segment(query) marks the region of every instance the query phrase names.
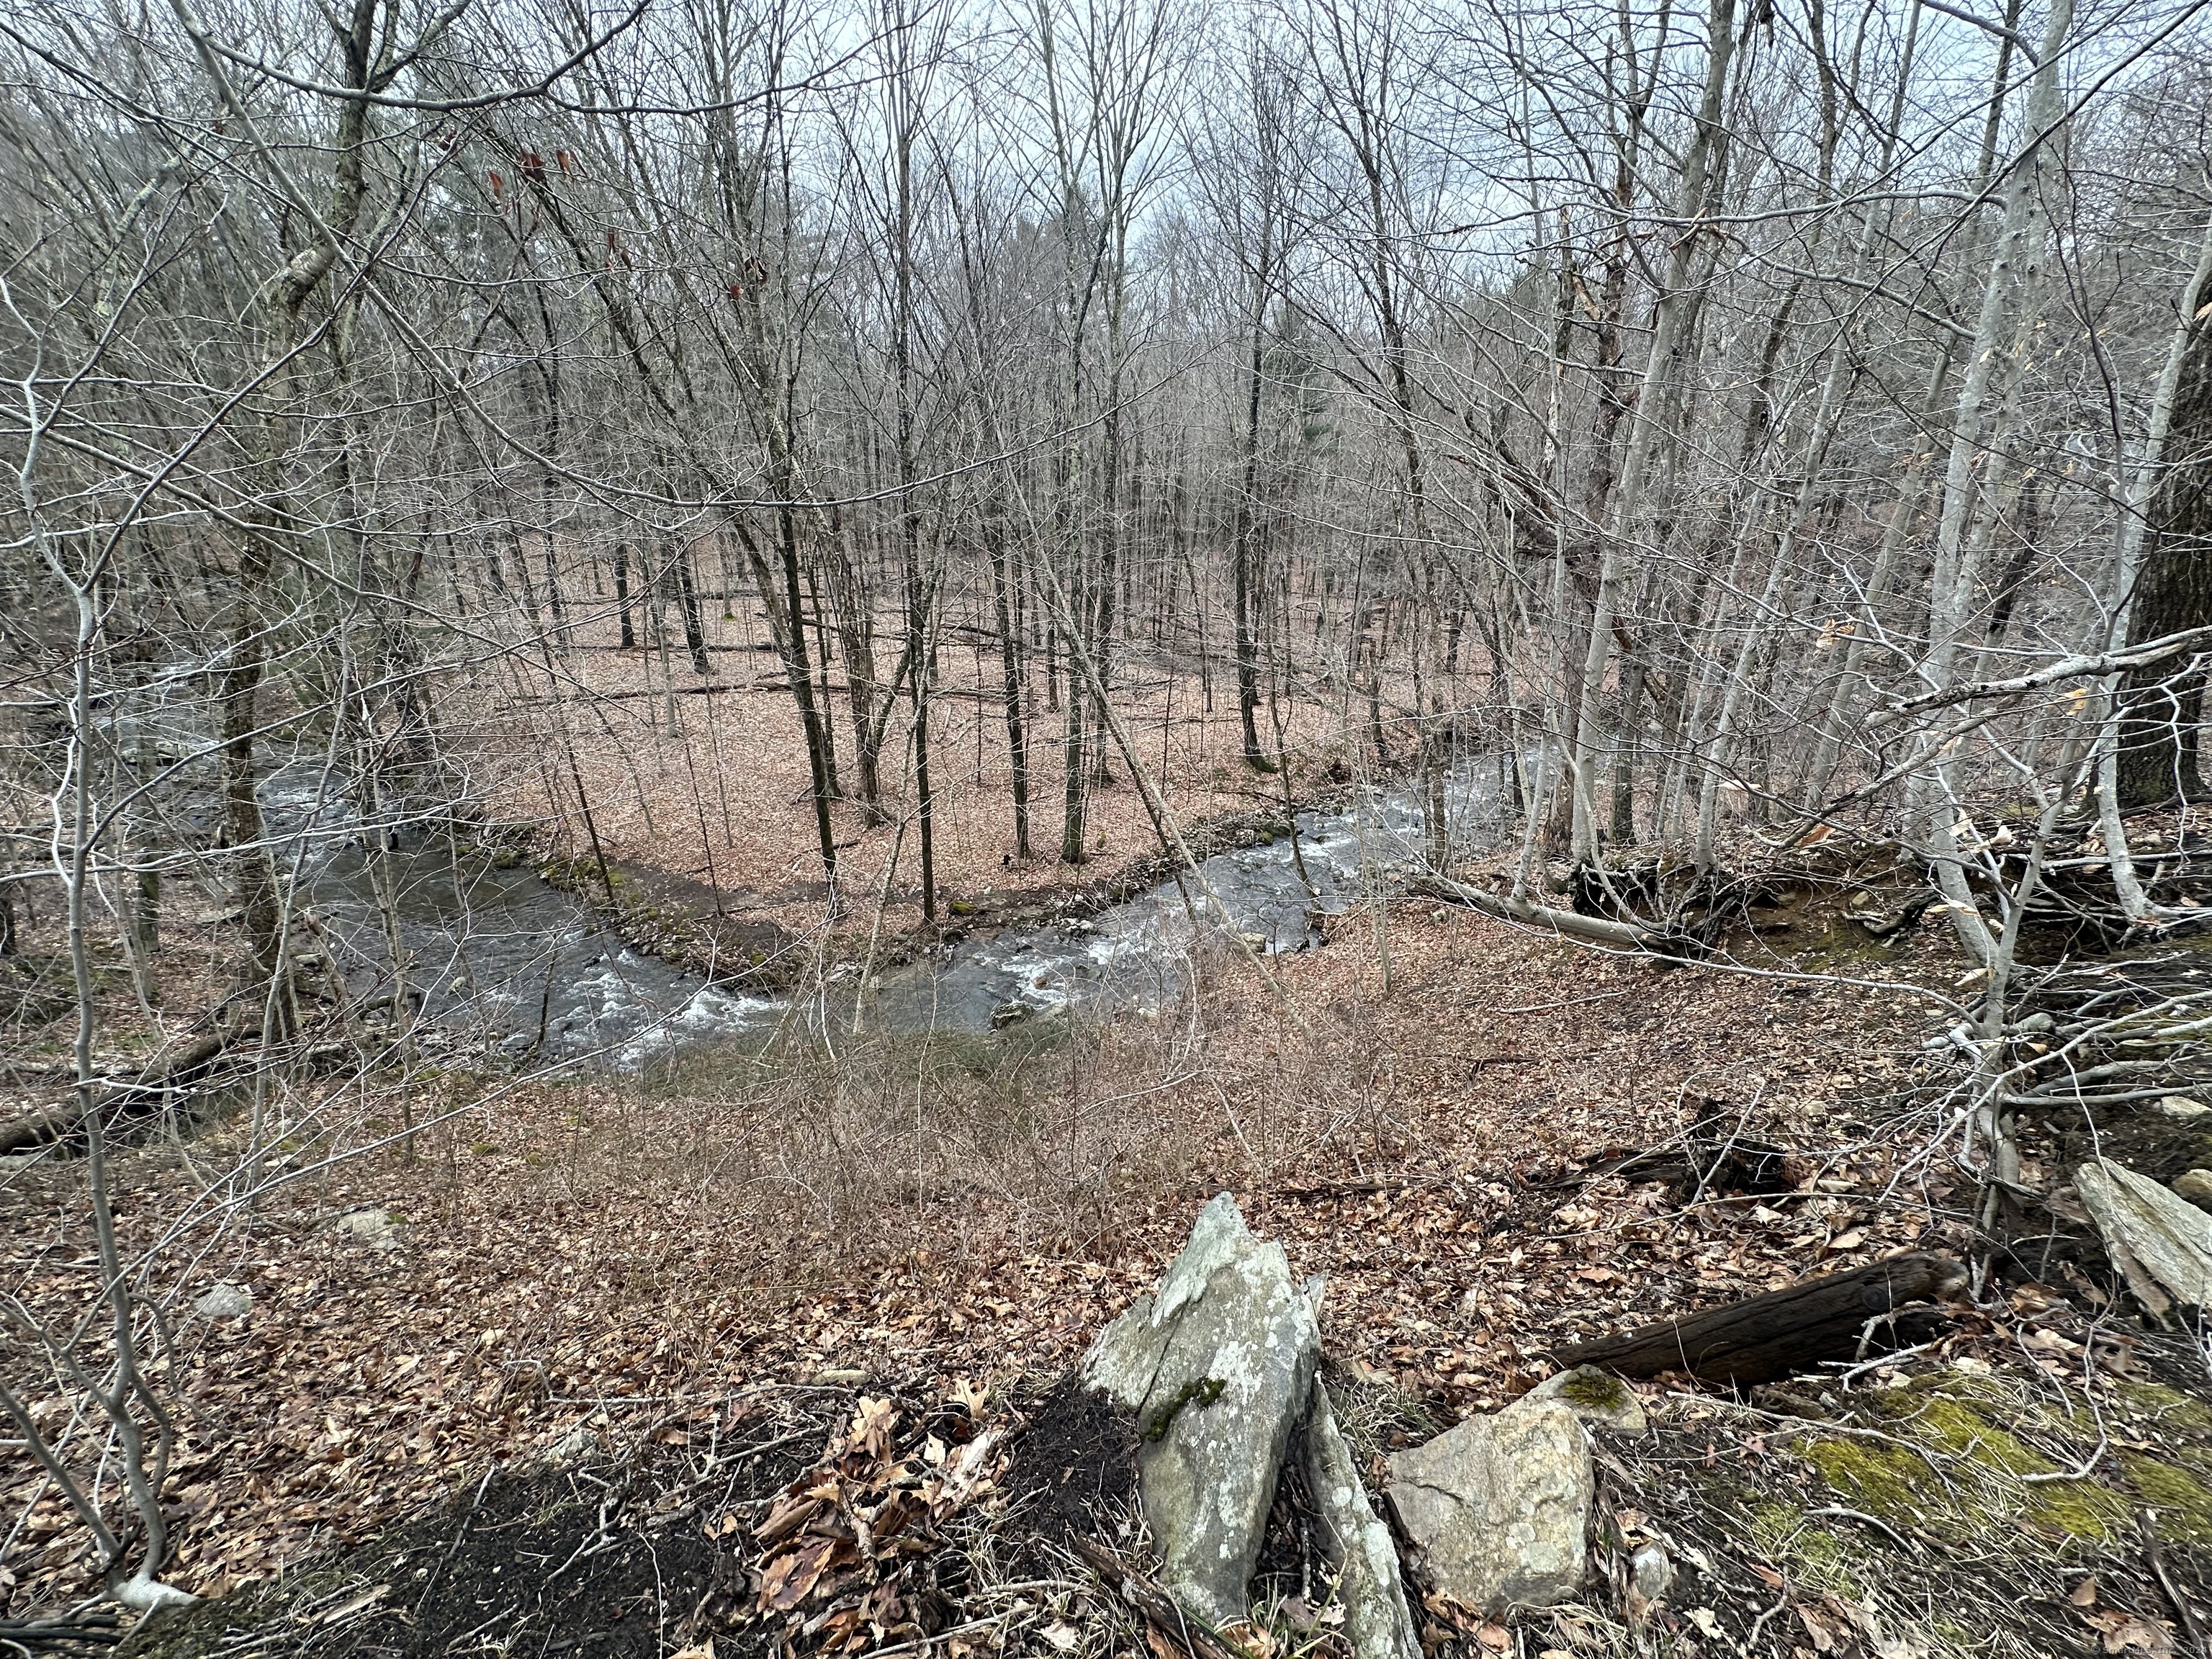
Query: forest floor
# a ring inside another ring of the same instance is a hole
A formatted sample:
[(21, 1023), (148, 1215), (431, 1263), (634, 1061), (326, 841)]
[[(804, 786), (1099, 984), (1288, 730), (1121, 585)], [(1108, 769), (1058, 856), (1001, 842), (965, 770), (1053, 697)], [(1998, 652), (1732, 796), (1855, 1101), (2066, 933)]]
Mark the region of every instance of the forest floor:
[[(1924, 1045), (1963, 963), (1933, 916), (1889, 948), (1823, 959), (1827, 981), (1604, 954), (1413, 901), (1336, 918), (1324, 948), (1270, 960), (1280, 992), (1224, 956), (1180, 1012), (1090, 1028), (1049, 1022), (993, 1037), (868, 1038), (838, 1048), (697, 1051), (641, 1079), (550, 1083), (453, 1071), (333, 1079), (273, 1104), (253, 1201), (239, 1202), (245, 1118), (118, 1154), (125, 1252), (165, 1244), (155, 1294), (172, 1334), (155, 1379), (181, 1407), (168, 1494), (178, 1583), (205, 1596), (262, 1585), (272, 1614), (356, 1645), (276, 1638), (264, 1652), (428, 1652), (430, 1589), (405, 1626), (377, 1623), (396, 1575), (494, 1574), (522, 1528), (538, 1555), (589, 1554), (612, 1597), (657, 1596), (657, 1612), (592, 1650), (659, 1657), (721, 1627), (724, 1654), (755, 1651), (753, 1532), (793, 1476), (858, 1452), (868, 1399), (901, 1402), (903, 1458), (957, 1406), (936, 1444), (1000, 1447), (1097, 1332), (1172, 1256), (1206, 1197), (1225, 1188), (1301, 1274), (1325, 1274), (1324, 1347), (1370, 1454), (1505, 1402), (1548, 1371), (1554, 1347), (1917, 1248), (1966, 1254), (1972, 1186), (1929, 1149)], [(1940, 1349), (1827, 1391), (1750, 1401), (1653, 1388), (1654, 1441), (1608, 1451), (1606, 1559), (1616, 1581), (1638, 1538), (1663, 1534), (1712, 1586), (1651, 1626), (1680, 1651), (1729, 1651), (1787, 1604), (1788, 1653), (2052, 1652), (2081, 1640), (2158, 1655), (2174, 1639), (2129, 1516), (2158, 1481), (2168, 1572), (2200, 1583), (2212, 1516), (2183, 1459), (2051, 1521), (2021, 1475), (2212, 1434), (2203, 1390), (2158, 1344), (2099, 1337), (2111, 1290), (2062, 1258), (2047, 1277), (1988, 1296)], [(1060, 1655), (1102, 1642), (1063, 1555), (1046, 1561), (992, 1517), (1042, 1501), (999, 1455), (931, 1525), (963, 1550), (1018, 1557), (930, 1591), (974, 1613), (988, 1583), (1051, 1585), (985, 1608), (971, 1651)], [(53, 1158), (0, 1176), (6, 1286), (34, 1315), (73, 1317), (94, 1290), (79, 1166)], [(1924, 1448), (1935, 1486), (1956, 1496), (1959, 1461), (2008, 1435), (2008, 1492), (1946, 1520), (1910, 1469), (1820, 1460), (1820, 1447), (1902, 1434), (1899, 1390), (1975, 1381), (1965, 1441)], [(91, 1591), (83, 1533), (21, 1462), (8, 1466), (0, 1613)], [(1792, 1150), (1776, 1191), (1692, 1195), (1604, 1173), (1609, 1161), (1714, 1120)], [(1614, 1650), (1632, 1607), (1617, 1582), (1607, 1607), (1514, 1629), (1438, 1616), (1437, 1641), (1465, 1653)], [(2091, 1355), (2110, 1373), (2070, 1431), (2030, 1396), (2080, 1372)], [(1932, 1631), (1957, 1561), (1979, 1574), (1974, 1617)], [(193, 1304), (221, 1286), (250, 1295), (250, 1311), (211, 1317)], [(528, 1618), (550, 1632), (580, 1615), (541, 1595)], [(33, 1405), (47, 1425), (71, 1409), (58, 1386)], [(483, 1580), (450, 1619), (498, 1602)]]
[[(490, 808), (504, 822), (576, 823), (577, 789), (588, 800), (601, 848), (609, 859), (720, 895), (723, 911), (803, 935), (823, 923), (826, 902), (805, 743), (794, 702), (775, 656), (740, 644), (716, 650), (703, 679), (679, 660), (672, 700), (657, 659), (640, 651), (578, 648), (562, 660), (558, 701), (545, 696), (526, 740), (517, 741), (512, 685), (478, 710), (465, 702), (447, 715), (459, 732), (484, 721), (478, 737)], [(1103, 732), (1090, 737), (1099, 766), (1085, 792), (1081, 862), (1064, 862), (1066, 714), (1039, 697), (1028, 734), (1030, 855), (1016, 849), (1010, 764), (996, 653), (948, 645), (933, 713), (933, 853), (937, 885), (960, 905), (989, 908), (1085, 887), (1156, 854), (1159, 842), (1126, 757)], [(1289, 777), (1246, 765), (1233, 684), (1133, 647), (1116, 685), (1115, 710), (1150, 781), (1180, 826), (1283, 811), (1364, 776), (1361, 744), (1345, 741), (1348, 708), (1303, 697), (1282, 703), (1280, 742), (1269, 707), (1256, 715), (1263, 753), (1289, 755)], [(880, 896), (885, 931), (896, 938), (921, 921), (920, 848), (908, 763), (908, 710), (903, 701), (890, 710), (881, 736), (880, 813), (864, 805), (848, 704), (841, 688), (834, 701), (842, 797), (833, 808), (833, 830), (847, 901), (872, 923)], [(579, 863), (590, 854), (582, 835), (567, 834), (562, 850)]]
[[(1007, 1382), (1053, 1376), (1169, 1258), (1206, 1195), (1234, 1190), (1258, 1231), (1284, 1239), (1299, 1272), (1327, 1273), (1329, 1349), (1446, 1413), (1493, 1407), (1537, 1376), (1547, 1345), (1786, 1281), (1805, 1270), (1960, 1237), (1940, 1174), (1906, 1180), (1873, 1107), (1898, 1081), (1923, 1024), (1916, 1000), (1604, 956), (1526, 936), (1471, 915), (1397, 903), (1387, 912), (1391, 983), (1382, 987), (1370, 915), (1340, 919), (1331, 946), (1275, 963), (1304, 1032), (1240, 966), (1224, 962), (1194, 1014), (1024, 1038), (883, 1040), (838, 1055), (702, 1052), (646, 1083), (532, 1083), (448, 1074), (412, 1084), (413, 1141), (342, 1159), (304, 1102), (277, 1157), (313, 1171), (240, 1210), (207, 1175), (234, 1166), (243, 1122), (121, 1154), (126, 1249), (167, 1234), (175, 1345), (164, 1380), (185, 1403), (174, 1482), (184, 1582), (210, 1591), (258, 1576), (440, 1494), (494, 1457), (512, 1462), (570, 1439), (681, 1434), (748, 1389), (832, 1376)], [(1718, 1111), (1820, 1152), (1792, 1202), (1661, 1210), (1619, 1180), (1585, 1189), (1578, 1171)], [(9, 1284), (34, 1309), (70, 1306), (88, 1289), (76, 1166), (58, 1159), (6, 1176)], [(81, 1560), (82, 1539), (52, 1498), (34, 1507), (8, 1553), (25, 1591)], [(252, 1292), (249, 1316), (207, 1321), (190, 1304), (218, 1283)], [(390, 1099), (384, 1121), (344, 1120), (352, 1142), (400, 1127)]]

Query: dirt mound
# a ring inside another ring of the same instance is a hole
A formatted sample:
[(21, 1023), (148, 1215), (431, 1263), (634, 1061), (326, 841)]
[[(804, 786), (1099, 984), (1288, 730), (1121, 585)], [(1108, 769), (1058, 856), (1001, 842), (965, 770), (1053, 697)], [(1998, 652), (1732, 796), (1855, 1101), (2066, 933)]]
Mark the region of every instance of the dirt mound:
[(1085, 1387), (1073, 1372), (1063, 1378), (1033, 1407), (1015, 1440), (1006, 1483), (1010, 1509), (1025, 1537), (1012, 1553), (1018, 1568), (1046, 1571), (1055, 1564), (1044, 1559), (1054, 1548), (1064, 1550), (1073, 1537), (1115, 1537), (1136, 1508), (1138, 1429), (1133, 1420)]

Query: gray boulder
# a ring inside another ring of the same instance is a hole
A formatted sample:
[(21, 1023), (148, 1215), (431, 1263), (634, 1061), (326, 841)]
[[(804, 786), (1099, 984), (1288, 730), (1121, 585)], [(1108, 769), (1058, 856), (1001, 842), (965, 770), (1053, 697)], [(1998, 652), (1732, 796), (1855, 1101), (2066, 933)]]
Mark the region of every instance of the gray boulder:
[(333, 1229), (342, 1238), (381, 1250), (390, 1251), (400, 1249), (398, 1224), (386, 1210), (377, 1206), (352, 1210), (338, 1217)]
[(2110, 1258), (2121, 1269), (2132, 1293), (2155, 1318), (2163, 1320), (2175, 1305), (2190, 1310), (2212, 1309), (2212, 1218), (2161, 1184), (2110, 1159), (2080, 1165), (2075, 1175), (2075, 1188), (2103, 1237)]
[(1312, 1308), (1293, 1282), (1281, 1246), (1253, 1239), (1231, 1196), (1224, 1192), (1205, 1206), (1183, 1250), (1156, 1285), (1101, 1334), (1082, 1364), (1085, 1383), (1135, 1416), (1142, 1438), (1138, 1454), (1139, 1504), (1162, 1555), (1164, 1583), (1191, 1613), (1218, 1626), (1246, 1615), (1246, 1593), (1287, 1445), (1311, 1398), (1320, 1344)]
[(1575, 1411), (1560, 1398), (1528, 1396), (1493, 1416), (1472, 1419), (1423, 1445), (1392, 1456), (1386, 1498), (1411, 1548), (1411, 1564), (1437, 1591), (1479, 1613), (1510, 1605), (1556, 1606), (1575, 1599), (1586, 1573), (1588, 1531), (1595, 1486), (1588, 1439)]
[(222, 1321), (243, 1317), (252, 1312), (256, 1299), (249, 1288), (229, 1283), (220, 1283), (193, 1300), (192, 1310), (199, 1317), (211, 1321)]
[(1320, 1523), (1318, 1533), (1324, 1556), (1340, 1575), (1338, 1596), (1345, 1613), (1344, 1632), (1356, 1659), (1421, 1659), (1420, 1644), (1404, 1591), (1396, 1549), (1388, 1528), (1371, 1507), (1352, 1454), (1339, 1429), (1327, 1388), (1316, 1380), (1304, 1436), (1304, 1468)]

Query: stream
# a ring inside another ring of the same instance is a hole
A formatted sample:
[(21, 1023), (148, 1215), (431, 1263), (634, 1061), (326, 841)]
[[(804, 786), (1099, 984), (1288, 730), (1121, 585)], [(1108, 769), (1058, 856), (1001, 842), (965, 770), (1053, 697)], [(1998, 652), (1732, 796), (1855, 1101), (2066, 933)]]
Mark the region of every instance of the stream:
[[(1182, 998), (1199, 937), (1174, 879), (1089, 917), (964, 940), (913, 962), (878, 970), (864, 988), (857, 965), (833, 969), (823, 994), (803, 999), (751, 993), (673, 966), (624, 945), (580, 899), (443, 834), (407, 830), (386, 854), (410, 986), (442, 1042), (543, 1061), (563, 1059), (629, 1073), (691, 1048), (760, 1037), (787, 1020), (895, 1032), (980, 1032), (1064, 1010), (1097, 1015), (1159, 1010)], [(1298, 813), (1294, 857), (1291, 836), (1218, 853), (1201, 866), (1219, 908), (1187, 882), (1201, 928), (1241, 933), (1254, 948), (1272, 953), (1310, 948), (1321, 939), (1321, 922), (1423, 866), (1423, 807), (1416, 787), (1368, 787), (1341, 805)], [(314, 776), (276, 774), (262, 792), (270, 827), (289, 853), (295, 896), (309, 902), (354, 997), (388, 994), (390, 948), (374, 884), (379, 878), (352, 805)], [(1498, 836), (1496, 757), (1484, 756), (1460, 767), (1446, 788), (1448, 833), (1455, 858), (1487, 849)]]

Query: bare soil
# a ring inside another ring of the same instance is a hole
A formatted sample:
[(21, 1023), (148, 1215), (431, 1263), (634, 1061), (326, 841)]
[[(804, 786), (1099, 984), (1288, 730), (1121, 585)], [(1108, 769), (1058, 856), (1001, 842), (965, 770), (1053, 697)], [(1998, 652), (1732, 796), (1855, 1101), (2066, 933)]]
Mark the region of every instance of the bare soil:
[(1053, 1570), (1062, 1563), (1052, 1552), (1064, 1550), (1071, 1538), (1116, 1538), (1124, 1532), (1135, 1507), (1139, 1433), (1135, 1421), (1083, 1386), (1072, 1371), (1037, 1401), (1015, 1437), (1006, 1485), (1011, 1510), (1030, 1544), (1014, 1552), (1010, 1562), (1019, 1576)]

